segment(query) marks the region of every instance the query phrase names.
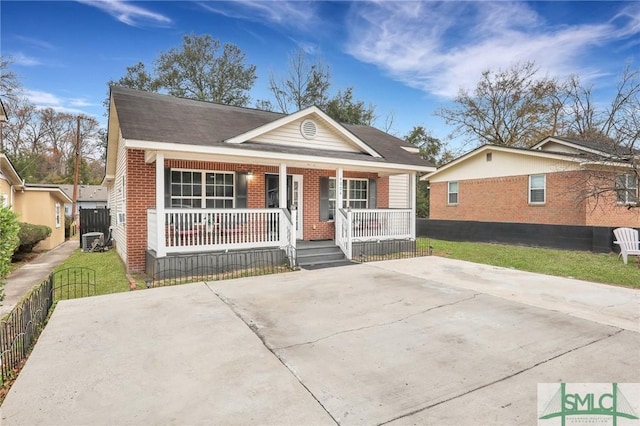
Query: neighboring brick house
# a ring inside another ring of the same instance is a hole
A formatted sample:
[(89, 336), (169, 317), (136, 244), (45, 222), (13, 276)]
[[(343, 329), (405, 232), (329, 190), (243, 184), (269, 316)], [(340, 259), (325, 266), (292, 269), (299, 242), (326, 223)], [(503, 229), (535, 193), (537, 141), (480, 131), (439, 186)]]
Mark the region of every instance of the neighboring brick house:
[(57, 187), (50, 187), (43, 185), (26, 184), (12, 164), (4, 154), (0, 154), (0, 206), (8, 207), (16, 213), (19, 221), (38, 225), (44, 225), (50, 227), (52, 231), (49, 237), (39, 243), (36, 249), (52, 249), (65, 241), (64, 204), (72, 201), (64, 192)]
[(345, 125), (337, 122), (314, 106), (289, 115), (186, 99), (112, 86), (110, 98), (106, 174), (103, 184), (108, 188), (116, 249), (131, 271), (148, 270), (149, 262), (169, 256), (219, 251), (270, 248), (284, 249), (296, 246), (296, 240), (332, 240), (346, 252), (353, 240), (415, 238), (415, 186), (417, 174), (434, 171), (434, 166), (420, 158), (415, 147), (372, 127)]
[[(638, 201), (638, 182), (628, 161), (620, 155), (612, 156), (612, 146), (601, 143), (580, 141), (566, 138), (548, 137), (529, 149), (511, 148), (492, 145), (484, 145), (454, 160), (421, 179), (430, 181), (430, 219), (468, 221), (618, 227), (640, 227), (640, 208), (627, 208)], [(607, 188), (597, 199), (585, 194), (592, 193), (594, 185), (602, 189)]]

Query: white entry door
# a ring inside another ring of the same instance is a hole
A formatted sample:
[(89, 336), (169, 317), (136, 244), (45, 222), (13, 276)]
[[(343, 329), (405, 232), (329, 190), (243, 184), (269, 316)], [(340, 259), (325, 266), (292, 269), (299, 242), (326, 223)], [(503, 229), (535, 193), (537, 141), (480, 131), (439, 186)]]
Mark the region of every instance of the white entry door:
[(292, 175), (292, 190), (291, 188), (292, 203), (296, 206), (297, 210), (296, 223), (296, 239), (301, 240), (303, 239), (303, 175)]

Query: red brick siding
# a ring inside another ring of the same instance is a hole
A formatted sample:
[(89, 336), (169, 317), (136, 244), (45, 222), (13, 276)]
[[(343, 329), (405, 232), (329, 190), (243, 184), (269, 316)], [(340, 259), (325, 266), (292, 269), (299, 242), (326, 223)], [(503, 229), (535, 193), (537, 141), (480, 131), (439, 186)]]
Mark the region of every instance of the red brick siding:
[[(528, 175), (499, 178), (459, 181), (459, 204), (455, 206), (447, 206), (447, 182), (430, 183), (430, 218), (435, 219), (533, 223), (577, 225), (618, 227), (623, 226), (640, 227), (640, 209), (629, 209), (625, 206), (616, 203), (616, 196), (612, 191), (602, 195), (597, 201), (593, 198), (585, 198), (583, 190), (586, 185), (595, 185), (589, 171), (547, 173), (547, 203), (543, 206), (528, 206)], [(609, 177), (607, 185), (612, 181)]]
[[(132, 271), (144, 271), (147, 238), (146, 209), (155, 207), (155, 164), (145, 164), (144, 159), (144, 152), (139, 150), (128, 150), (127, 155), (128, 180), (127, 185), (127, 236), (128, 268)], [(303, 231), (305, 240), (324, 239), (334, 239), (334, 222), (320, 222), (319, 189), (320, 177), (335, 177), (335, 170), (304, 169), (291, 167), (286, 169), (288, 174), (303, 175), (303, 195), (304, 199), (303, 214)], [(247, 172), (252, 170), (253, 176), (247, 183), (248, 198), (247, 203), (248, 208), (265, 208), (265, 174), (279, 174), (279, 167), (247, 164), (238, 164), (188, 160), (178, 160), (170, 159), (165, 161), (165, 167), (201, 170)], [(379, 209), (388, 207), (388, 194), (389, 182), (388, 177), (378, 178), (377, 196)], [(344, 178), (376, 178), (377, 174), (345, 171)]]
[(459, 181), (459, 201), (457, 205), (447, 205), (447, 182), (430, 183), (430, 218), (435, 219), (527, 223), (585, 225), (585, 202), (578, 198), (575, 191), (569, 192), (569, 189), (574, 188), (580, 181), (579, 172), (546, 173), (546, 201), (544, 205), (534, 205), (528, 203), (528, 193), (529, 177), (526, 175)]
[(147, 164), (144, 160), (144, 150), (127, 149), (127, 158), (126, 199), (126, 217), (127, 267), (130, 272), (144, 272), (145, 264), (145, 255), (147, 244), (147, 208), (155, 208), (155, 163)]

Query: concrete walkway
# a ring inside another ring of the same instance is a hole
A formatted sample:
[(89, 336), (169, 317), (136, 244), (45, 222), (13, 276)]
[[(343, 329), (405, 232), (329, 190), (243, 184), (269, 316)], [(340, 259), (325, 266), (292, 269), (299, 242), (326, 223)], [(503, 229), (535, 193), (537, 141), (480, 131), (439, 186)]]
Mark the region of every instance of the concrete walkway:
[(0, 318), (8, 314), (28, 291), (36, 285), (41, 283), (56, 267), (67, 259), (75, 249), (79, 247), (79, 243), (77, 239), (72, 239), (65, 242), (51, 250), (41, 254), (30, 262), (26, 264), (12, 273), (7, 277), (4, 289), (5, 293), (5, 298), (0, 307)]

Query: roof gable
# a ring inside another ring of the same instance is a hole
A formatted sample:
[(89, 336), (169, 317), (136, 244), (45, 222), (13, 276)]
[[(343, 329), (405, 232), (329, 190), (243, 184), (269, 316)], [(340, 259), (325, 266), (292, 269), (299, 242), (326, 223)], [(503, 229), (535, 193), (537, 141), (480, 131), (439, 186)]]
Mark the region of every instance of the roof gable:
[[(242, 143), (250, 140), (255, 142), (272, 143), (293, 146), (305, 146), (312, 147), (317, 146), (321, 149), (354, 152), (363, 152), (375, 157), (381, 157), (378, 153), (355, 135), (347, 130), (344, 126), (338, 123), (318, 108), (313, 106), (286, 116), (224, 141), (228, 143)], [(316, 135), (312, 138), (306, 138), (301, 126), (306, 120), (311, 120), (316, 126)], [(316, 143), (304, 143), (312, 140)]]
[[(563, 164), (563, 169), (567, 170), (573, 162), (577, 166), (581, 163), (574, 154), (508, 147), (487, 144), (479, 147), (463, 155), (440, 167), (436, 171), (424, 176), (421, 180), (440, 181), (449, 179), (458, 180), (515, 175), (531, 173), (543, 173), (554, 169)], [(492, 153), (490, 158), (485, 155)]]
[(607, 158), (614, 157), (618, 158), (623, 157), (629, 150), (613, 143), (581, 140), (571, 138), (554, 136), (550, 136), (537, 143), (530, 148), (533, 150), (538, 150), (554, 152), (570, 153), (575, 155), (592, 156), (594, 155)]
[(0, 174), (4, 176), (8, 181), (12, 185), (21, 185), (24, 183), (22, 178), (9, 159), (6, 155), (0, 153)]

